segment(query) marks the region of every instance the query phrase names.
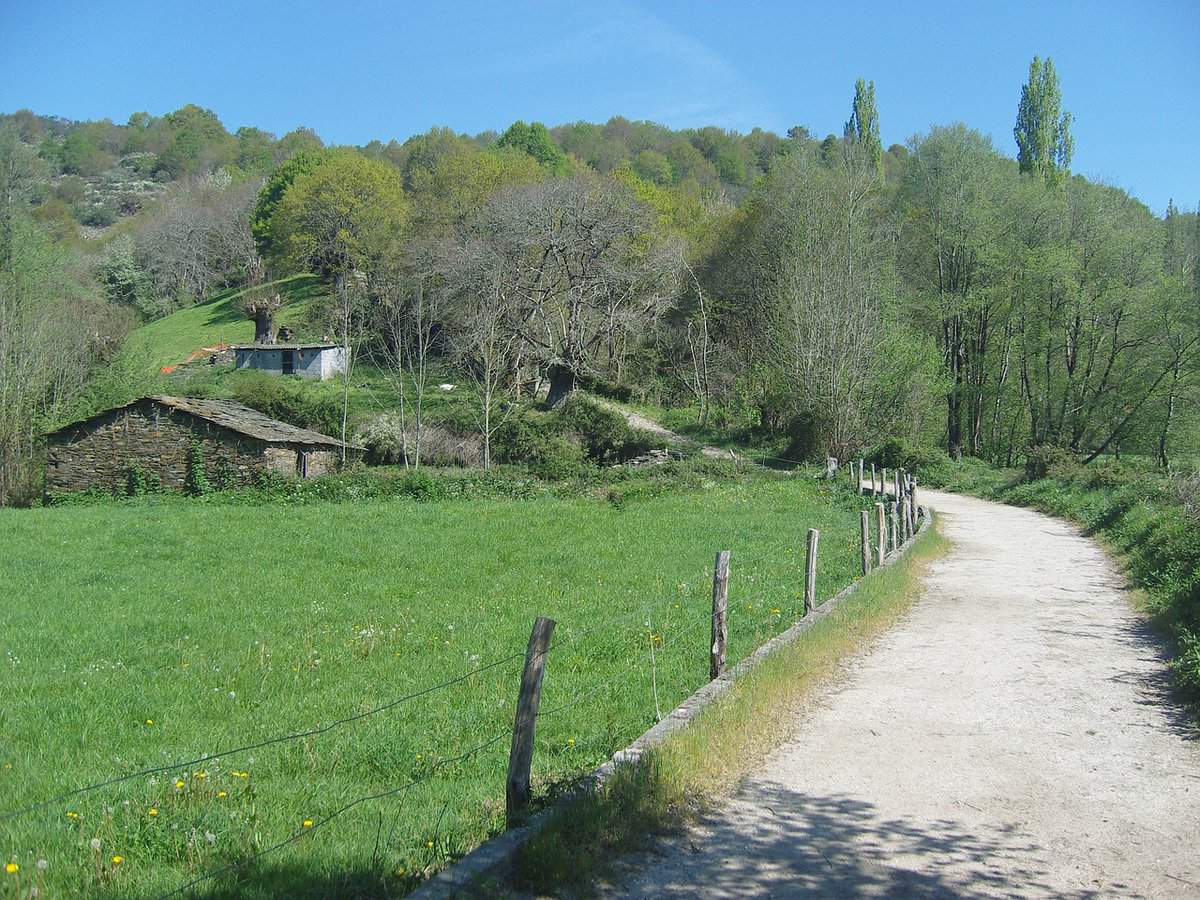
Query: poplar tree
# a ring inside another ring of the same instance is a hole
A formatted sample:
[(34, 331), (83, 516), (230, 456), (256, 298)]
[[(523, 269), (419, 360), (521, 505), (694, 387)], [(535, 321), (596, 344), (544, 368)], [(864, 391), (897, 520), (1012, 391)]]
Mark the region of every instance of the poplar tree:
[(1075, 145), (1069, 131), (1072, 118), (1070, 113), (1061, 111), (1061, 93), (1052, 59), (1048, 57), (1044, 63), (1036, 55), (1030, 64), (1029, 79), (1022, 89), (1014, 132), (1018, 148), (1018, 160), (1021, 173), (1037, 174), (1049, 182), (1055, 180), (1068, 170)]
[(844, 135), (847, 141), (862, 147), (871, 163), (882, 178), (883, 171), (879, 119), (876, 105), (874, 83), (857, 79), (851, 115), (844, 128)]

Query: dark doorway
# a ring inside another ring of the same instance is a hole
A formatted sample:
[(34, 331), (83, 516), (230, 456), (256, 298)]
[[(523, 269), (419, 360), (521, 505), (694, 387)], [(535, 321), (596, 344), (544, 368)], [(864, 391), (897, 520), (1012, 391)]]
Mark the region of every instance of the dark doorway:
[(287, 375), (294, 374), (295, 370), (295, 351), (285, 349), (282, 353), (282, 374)]

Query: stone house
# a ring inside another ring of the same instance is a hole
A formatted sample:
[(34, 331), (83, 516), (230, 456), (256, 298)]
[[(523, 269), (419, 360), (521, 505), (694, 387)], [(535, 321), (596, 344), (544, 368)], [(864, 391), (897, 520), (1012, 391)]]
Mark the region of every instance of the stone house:
[(326, 380), (346, 370), (349, 356), (347, 347), (330, 343), (254, 343), (233, 346), (236, 369), (255, 369), (278, 375), (297, 375), (301, 377), (320, 380)]
[[(198, 445), (206, 479), (218, 488), (247, 484), (259, 473), (272, 472), (287, 476), (309, 478), (338, 470), (344, 444), (339, 439), (278, 421), (240, 403), (226, 400), (150, 396), (63, 427), (47, 435), (46, 494), (97, 489), (124, 492), (133, 471), (158, 479), (164, 488), (184, 489), (194, 442)], [(347, 461), (361, 459), (362, 448), (345, 444)]]

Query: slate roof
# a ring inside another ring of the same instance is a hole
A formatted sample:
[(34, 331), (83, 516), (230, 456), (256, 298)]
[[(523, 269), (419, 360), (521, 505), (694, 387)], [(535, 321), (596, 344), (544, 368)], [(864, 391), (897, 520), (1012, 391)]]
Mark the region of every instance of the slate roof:
[(300, 343), (290, 342), (288, 343), (257, 343), (237, 344), (233, 345), (233, 350), (282, 350), (327, 349), (339, 349), (342, 345), (334, 343)]
[(274, 419), (255, 409), (231, 400), (177, 397), (162, 395), (150, 395), (120, 407), (104, 411), (88, 418), (56, 430), (53, 434), (73, 429), (86, 422), (124, 408), (148, 401), (178, 410), (255, 439), (276, 443), (313, 444), (359, 450), (364, 449), (351, 443), (344, 444), (337, 438), (299, 427)]
[[(221, 426), (259, 440), (279, 442), (332, 445), (338, 447), (344, 446), (339, 439), (273, 419), (261, 412), (238, 402), (227, 400), (177, 397), (157, 395), (144, 398), (207, 420)], [(355, 445), (347, 443), (346, 447), (360, 449)]]

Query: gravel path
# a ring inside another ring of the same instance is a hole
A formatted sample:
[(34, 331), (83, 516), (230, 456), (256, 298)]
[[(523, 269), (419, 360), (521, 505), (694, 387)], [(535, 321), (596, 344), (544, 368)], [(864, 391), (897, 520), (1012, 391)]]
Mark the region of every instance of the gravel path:
[(1200, 740), (1164, 694), (1167, 677), (1161, 650), (1129, 603), (1114, 564), (1075, 528), (1040, 514), (969, 498), (923, 490), (921, 499), (935, 508), (955, 549), (931, 567), (924, 595), (900, 624), (845, 668), (844, 674), (786, 726), (793, 735), (717, 814), (622, 864), (617, 880), (600, 891), (606, 897), (967, 896), (1101, 896), (1200, 897)]

